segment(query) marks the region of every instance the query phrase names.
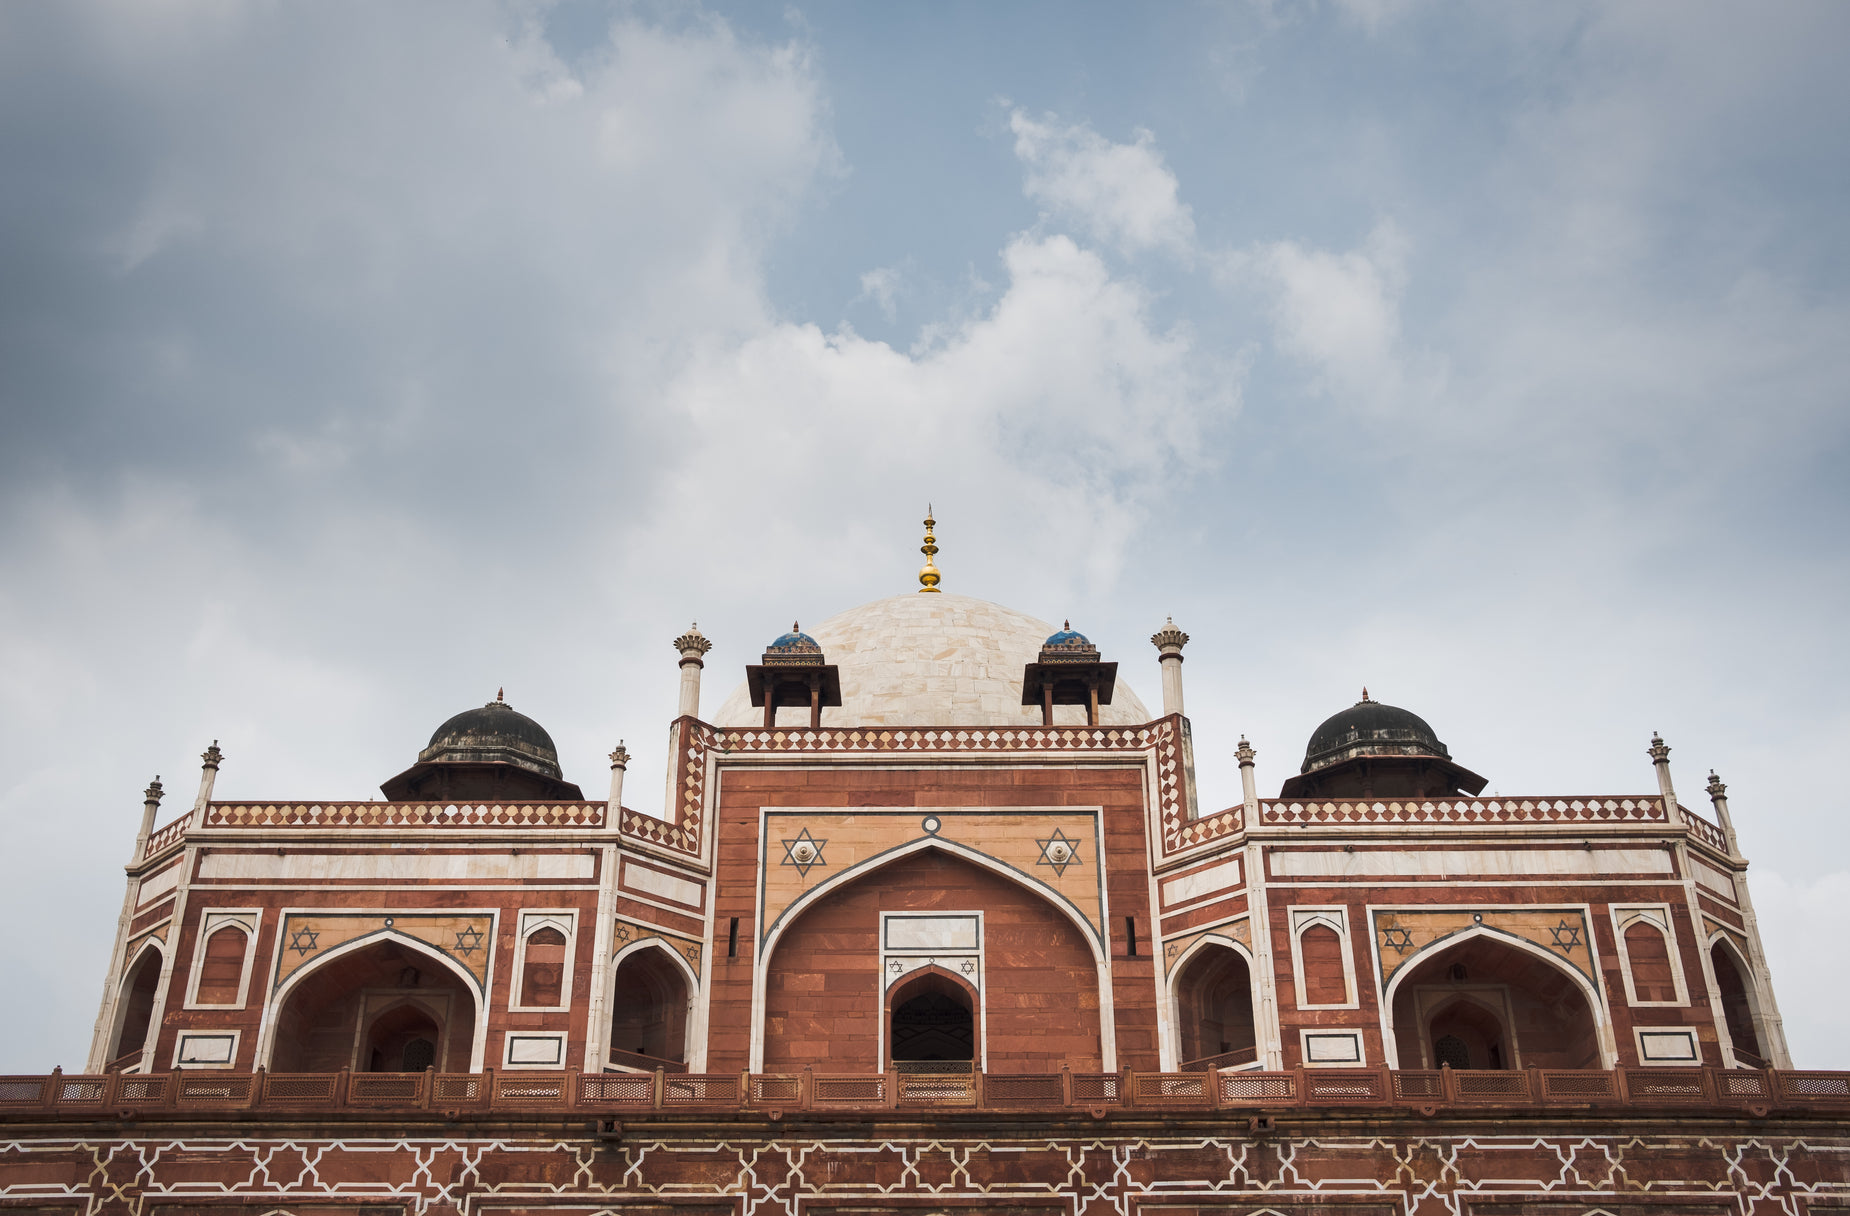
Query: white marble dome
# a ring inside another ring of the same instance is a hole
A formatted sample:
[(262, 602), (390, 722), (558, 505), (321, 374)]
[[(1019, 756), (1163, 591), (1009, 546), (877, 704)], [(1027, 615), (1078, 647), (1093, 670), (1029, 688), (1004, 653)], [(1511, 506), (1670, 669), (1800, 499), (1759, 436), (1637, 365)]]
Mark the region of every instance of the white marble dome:
[[(1041, 707), (1020, 704), (1023, 673), (1055, 626), (993, 603), (962, 595), (910, 593), (877, 600), (841, 613), (803, 631), (818, 640), (828, 662), (839, 668), (843, 705), (822, 709), (823, 726), (944, 726), (981, 725), (1039, 726)], [(1152, 717), (1124, 678), (1121, 656), (1106, 655), (1121, 662), (1112, 703), (1100, 708), (1102, 725), (1136, 725)], [(741, 681), (710, 720), (721, 726), (760, 726), (764, 710), (752, 707), (746, 685)], [(1084, 725), (1084, 706), (1058, 706), (1056, 724)], [(780, 726), (808, 725), (807, 710), (786, 707), (778, 712)]]

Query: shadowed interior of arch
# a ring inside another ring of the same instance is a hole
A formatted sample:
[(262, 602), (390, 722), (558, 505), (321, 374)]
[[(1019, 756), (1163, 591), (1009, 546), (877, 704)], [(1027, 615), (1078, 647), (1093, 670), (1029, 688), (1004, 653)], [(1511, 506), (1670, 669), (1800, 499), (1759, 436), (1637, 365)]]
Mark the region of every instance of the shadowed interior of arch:
[(618, 966), (615, 975), (609, 1045), (610, 1062), (620, 1067), (651, 1070), (659, 1066), (682, 1067), (685, 1063), (686, 1028), (689, 1010), (689, 989), (682, 971), (660, 948), (650, 947), (631, 952)]
[(1768, 1067), (1755, 1029), (1751, 1003), (1742, 967), (1737, 963), (1735, 953), (1722, 941), (1718, 941), (1711, 947), (1711, 961), (1734, 1054), (1741, 1063), (1758, 1068)]
[(323, 963), (296, 983), (278, 1013), (270, 1068), (276, 1072), (324, 1072), (349, 1067), (357, 1071), (416, 1071), (430, 1065), (440, 1071), (469, 1071), (476, 1020), (474, 997), (462, 980), (436, 958), (389, 937)]
[(1527, 1067), (1566, 1069), (1602, 1067), (1597, 1022), (1581, 987), (1560, 966), (1516, 946), (1487, 936), (1474, 936), (1422, 960), (1398, 983), (1393, 1001), (1393, 1024), (1400, 1068), (1435, 1068), (1444, 1063), (1456, 1068), (1489, 1069)]
[(975, 1020), (970, 991), (964, 986), (934, 970), (924, 970), (896, 984), (888, 995), (889, 1023), (889, 1058), (898, 1066), (921, 1062), (971, 1062), (977, 1058)]
[(1250, 969), (1243, 955), (1229, 947), (1210, 943), (1195, 951), (1185, 962), (1176, 981), (1177, 1011), (1181, 1040), (1181, 1058), (1185, 1065), (1212, 1060), (1216, 1068), (1252, 1063), (1256, 1058), (1256, 1042)]
[(162, 965), (162, 957), (158, 950), (146, 949), (136, 960), (124, 982), (119, 999), (121, 1003), (116, 1041), (111, 1054), (110, 1072), (135, 1068), (146, 1043)]

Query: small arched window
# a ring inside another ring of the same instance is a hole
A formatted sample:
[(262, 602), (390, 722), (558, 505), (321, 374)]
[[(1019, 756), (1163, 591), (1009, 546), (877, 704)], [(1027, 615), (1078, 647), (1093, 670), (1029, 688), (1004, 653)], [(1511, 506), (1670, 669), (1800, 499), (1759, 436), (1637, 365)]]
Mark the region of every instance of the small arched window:
[(1300, 953), (1304, 976), (1304, 993), (1301, 1003), (1305, 1005), (1342, 1005), (1350, 1000), (1343, 956), (1342, 940), (1334, 929), (1325, 924), (1312, 924), (1300, 934)]
[(567, 940), (564, 934), (556, 928), (546, 927), (532, 932), (526, 940), (519, 1004), (530, 1007), (556, 1007), (562, 1003)]
[(199, 975), (195, 991), (195, 1002), (202, 1005), (233, 1005), (238, 1004), (248, 941), (245, 931), (237, 926), (226, 926), (214, 930), (207, 939), (201, 959)]
[(1671, 962), (1664, 934), (1657, 926), (1640, 918), (1625, 928), (1624, 936), (1627, 958), (1630, 966), (1635, 1002), (1675, 1004), (1678, 998)]

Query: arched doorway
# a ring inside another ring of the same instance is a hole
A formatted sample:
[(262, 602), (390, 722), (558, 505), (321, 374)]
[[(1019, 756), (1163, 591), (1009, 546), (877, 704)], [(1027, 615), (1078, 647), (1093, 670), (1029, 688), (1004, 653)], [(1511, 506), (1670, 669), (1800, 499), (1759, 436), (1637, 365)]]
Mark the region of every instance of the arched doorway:
[[(1099, 957), (1074, 920), (1037, 890), (933, 844), (856, 875), (807, 904), (774, 939), (763, 979), (760, 1072), (798, 1072), (807, 1066), (829, 1071), (871, 1073), (883, 1067), (883, 1039), (890, 1035), (882, 970), (882, 913), (913, 912), (980, 913), (984, 921), (976, 1051), (983, 1068), (994, 1073), (1057, 1071), (1064, 1063), (1077, 1072), (1099, 1071), (1103, 1066)], [(717, 1049), (709, 1067), (718, 1070), (747, 1067), (749, 1057)]]
[(686, 1029), (690, 1008), (690, 989), (682, 969), (662, 946), (646, 945), (624, 956), (615, 970), (608, 1055), (610, 1064), (622, 1069), (685, 1071)]
[(163, 959), (159, 949), (150, 946), (142, 951), (124, 979), (118, 997), (117, 1026), (107, 1071), (130, 1071), (139, 1067), (150, 1029), (155, 995), (158, 988)]
[(470, 1070), (477, 1022), (476, 997), (468, 984), (438, 958), (400, 938), (388, 937), (332, 957), (300, 977), (288, 991), (277, 1014), (269, 1067), (275, 1072), (418, 1071), (428, 1066), (450, 1073)]
[(1752, 1068), (1764, 1068), (1769, 1065), (1755, 1029), (1751, 991), (1745, 977), (1747, 969), (1738, 963), (1738, 957), (1725, 938), (1718, 938), (1711, 947), (1711, 961), (1734, 1056), (1739, 1063)]
[(898, 1071), (946, 1071), (924, 1065), (962, 1065), (969, 1069), (979, 1057), (975, 992), (969, 986), (936, 967), (928, 967), (912, 973), (887, 991), (887, 1058)]
[(1175, 1005), (1180, 1033), (1180, 1056), (1183, 1068), (1215, 1069), (1250, 1064), (1257, 1060), (1253, 997), (1250, 968), (1244, 956), (1228, 946), (1208, 942), (1187, 956), (1175, 978)]
[(1563, 964), (1488, 933), (1476, 933), (1404, 967), (1392, 983), (1392, 1021), (1399, 1067), (1495, 1069), (1525, 1068), (1582, 1069), (1603, 1067), (1598, 1021), (1584, 990)]

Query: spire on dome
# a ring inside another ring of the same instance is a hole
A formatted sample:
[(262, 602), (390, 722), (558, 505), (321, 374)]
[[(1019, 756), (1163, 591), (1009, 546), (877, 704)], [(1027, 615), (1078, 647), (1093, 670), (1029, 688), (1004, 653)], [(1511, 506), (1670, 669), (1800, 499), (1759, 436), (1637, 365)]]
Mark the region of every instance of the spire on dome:
[(925, 555), (926, 561), (918, 575), (921, 586), (920, 593), (937, 593), (941, 590), (938, 585), (941, 576), (932, 559), (938, 551), (933, 531), (935, 522), (930, 504), (928, 504), (928, 512), (923, 522), (926, 530), (921, 552)]

